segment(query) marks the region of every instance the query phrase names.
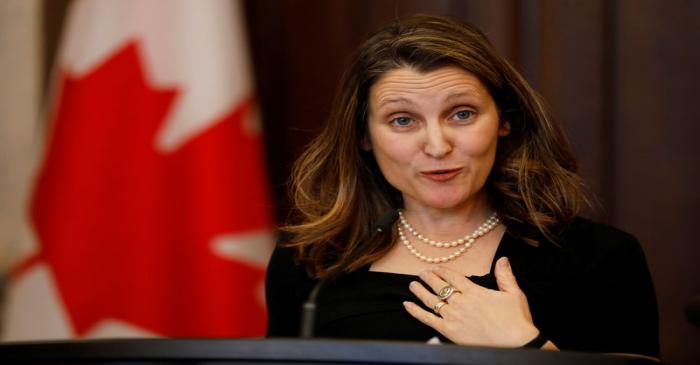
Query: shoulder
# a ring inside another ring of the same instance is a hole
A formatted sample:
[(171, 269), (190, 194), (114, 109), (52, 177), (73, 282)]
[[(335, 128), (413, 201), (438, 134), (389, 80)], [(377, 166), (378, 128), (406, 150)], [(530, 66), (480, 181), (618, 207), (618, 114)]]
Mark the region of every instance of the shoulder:
[(629, 233), (609, 225), (595, 222), (582, 218), (577, 218), (563, 229), (559, 243), (570, 267), (588, 280), (595, 278), (616, 283), (628, 280), (636, 280), (649, 277), (647, 263), (642, 247), (636, 237)]
[(273, 280), (279, 280), (283, 282), (287, 282), (291, 280), (297, 280), (307, 278), (306, 272), (303, 265), (297, 263), (295, 259), (297, 250), (293, 247), (286, 246), (281, 240), (276, 246), (269, 261), (267, 272), (267, 277), (268, 281)]
[(595, 222), (584, 218), (579, 217), (564, 227), (560, 236), (560, 240), (558, 243), (565, 251), (596, 256), (617, 256), (621, 254), (638, 254), (642, 251), (638, 240), (631, 234), (609, 225)]
[(592, 332), (599, 333), (600, 328), (605, 328), (606, 333), (601, 335), (598, 349), (608, 352), (623, 352), (645, 354), (659, 357), (658, 330), (658, 310), (653, 282), (642, 247), (634, 236), (617, 228), (583, 219), (578, 219), (572, 223), (563, 236), (566, 249), (572, 253), (572, 269), (578, 271), (571, 276), (577, 279), (578, 301), (585, 304), (583, 310), (590, 310), (593, 316), (584, 318), (592, 323), (600, 323), (600, 327)]
[(527, 294), (535, 315), (562, 349), (607, 352), (637, 353), (658, 356), (658, 311), (653, 283), (641, 245), (633, 235), (612, 226), (595, 222), (578, 217), (563, 228), (557, 238), (557, 246), (548, 244), (529, 250), (528, 263), (537, 267), (523, 268), (522, 287)]
[(638, 273), (648, 270), (643, 250), (638, 240), (632, 235), (624, 231), (609, 225), (595, 222), (584, 218), (577, 218), (564, 226), (556, 237), (556, 242), (544, 242), (537, 248), (530, 246), (523, 242), (512, 246), (511, 250), (517, 265), (524, 274), (530, 273), (558, 278), (560, 280), (577, 279), (588, 282), (596, 278), (604, 282), (627, 276), (634, 272)]
[(618, 245), (627, 245), (636, 240), (634, 236), (624, 231), (609, 225), (592, 221), (585, 218), (579, 217), (563, 227), (561, 237), (564, 241), (564, 245), (571, 245), (588, 243), (591, 244), (606, 244), (615, 246)]
[(277, 243), (270, 259), (270, 265), (275, 264), (286, 264), (294, 261), (294, 257), (296, 250), (292, 247), (285, 246), (283, 242), (281, 241)]
[(309, 275), (305, 265), (297, 259), (298, 253), (297, 247), (288, 245), (289, 237), (282, 234), (279, 238), (268, 264), (266, 276), (266, 288), (268, 292), (273, 291), (284, 291), (293, 292), (300, 297), (304, 297), (309, 288), (313, 286), (315, 280)]

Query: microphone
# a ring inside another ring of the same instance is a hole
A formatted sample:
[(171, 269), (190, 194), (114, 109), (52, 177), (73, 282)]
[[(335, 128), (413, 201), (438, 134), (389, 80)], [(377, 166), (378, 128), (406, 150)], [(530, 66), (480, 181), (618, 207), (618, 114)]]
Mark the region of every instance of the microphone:
[(373, 226), (375, 233), (382, 233), (389, 230), (394, 223), (398, 218), (398, 211), (392, 210), (381, 217), (377, 223)]
[(685, 310), (686, 317), (689, 322), (695, 326), (700, 327), (700, 296), (696, 296), (686, 305)]
[[(336, 278), (365, 250), (361, 249), (357, 249), (348, 257), (344, 260), (332, 271), (314, 285), (306, 301), (303, 305), (303, 309), (301, 323), (301, 338), (314, 338), (314, 327), (317, 304), (317, 299), (320, 292), (326, 285)], [(372, 229), (373, 232), (372, 237), (365, 242), (371, 241), (379, 235), (390, 230), (391, 227), (398, 217), (398, 213), (395, 209), (382, 216)]]

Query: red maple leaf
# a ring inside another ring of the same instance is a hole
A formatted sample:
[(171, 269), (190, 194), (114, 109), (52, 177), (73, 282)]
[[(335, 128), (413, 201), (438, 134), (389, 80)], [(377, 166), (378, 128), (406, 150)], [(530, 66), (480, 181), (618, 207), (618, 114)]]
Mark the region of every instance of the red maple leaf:
[(150, 85), (142, 69), (137, 42), (131, 42), (87, 75), (76, 78), (64, 73), (60, 83), (61, 97), (56, 110), (52, 133), (32, 201), (31, 213), (41, 246), (38, 260), (48, 263), (76, 333), (82, 336), (102, 319), (116, 319), (168, 336), (243, 336), (264, 334), (265, 310), (255, 297), (264, 273), (260, 268), (215, 256), (211, 250), (211, 239), (216, 235), (265, 229), (271, 226), (260, 138), (243, 131), (242, 121), (253, 105), (252, 100), (246, 100), (211, 127), (172, 153), (161, 153), (155, 147), (155, 137), (178, 94), (176, 90), (156, 89)]

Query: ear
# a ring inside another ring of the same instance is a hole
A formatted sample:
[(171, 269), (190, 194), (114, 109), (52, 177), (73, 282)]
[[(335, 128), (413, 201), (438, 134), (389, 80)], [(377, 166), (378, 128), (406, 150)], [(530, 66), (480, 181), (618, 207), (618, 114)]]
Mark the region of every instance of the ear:
[(364, 151), (368, 152), (372, 150), (372, 145), (368, 135), (366, 135), (362, 138), (361, 143), (361, 147)]
[(502, 123), (501, 121), (498, 131), (498, 136), (501, 137), (505, 137), (509, 135), (511, 131), (511, 125), (509, 121), (503, 121)]

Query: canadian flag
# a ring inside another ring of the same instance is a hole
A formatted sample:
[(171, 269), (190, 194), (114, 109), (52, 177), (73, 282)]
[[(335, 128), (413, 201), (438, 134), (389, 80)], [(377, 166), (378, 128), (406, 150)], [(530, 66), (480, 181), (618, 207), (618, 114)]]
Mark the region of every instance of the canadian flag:
[(254, 95), (240, 2), (224, 0), (77, 0), (69, 10), (63, 42), (57, 59), (45, 149), (37, 168), (33, 191), (28, 203), (30, 238), (11, 272), (4, 319), (3, 338), (9, 340), (51, 338), (146, 336), (258, 336), (264, 334), (265, 318), (263, 287), (265, 267), (273, 246), (272, 224), (259, 121)]

